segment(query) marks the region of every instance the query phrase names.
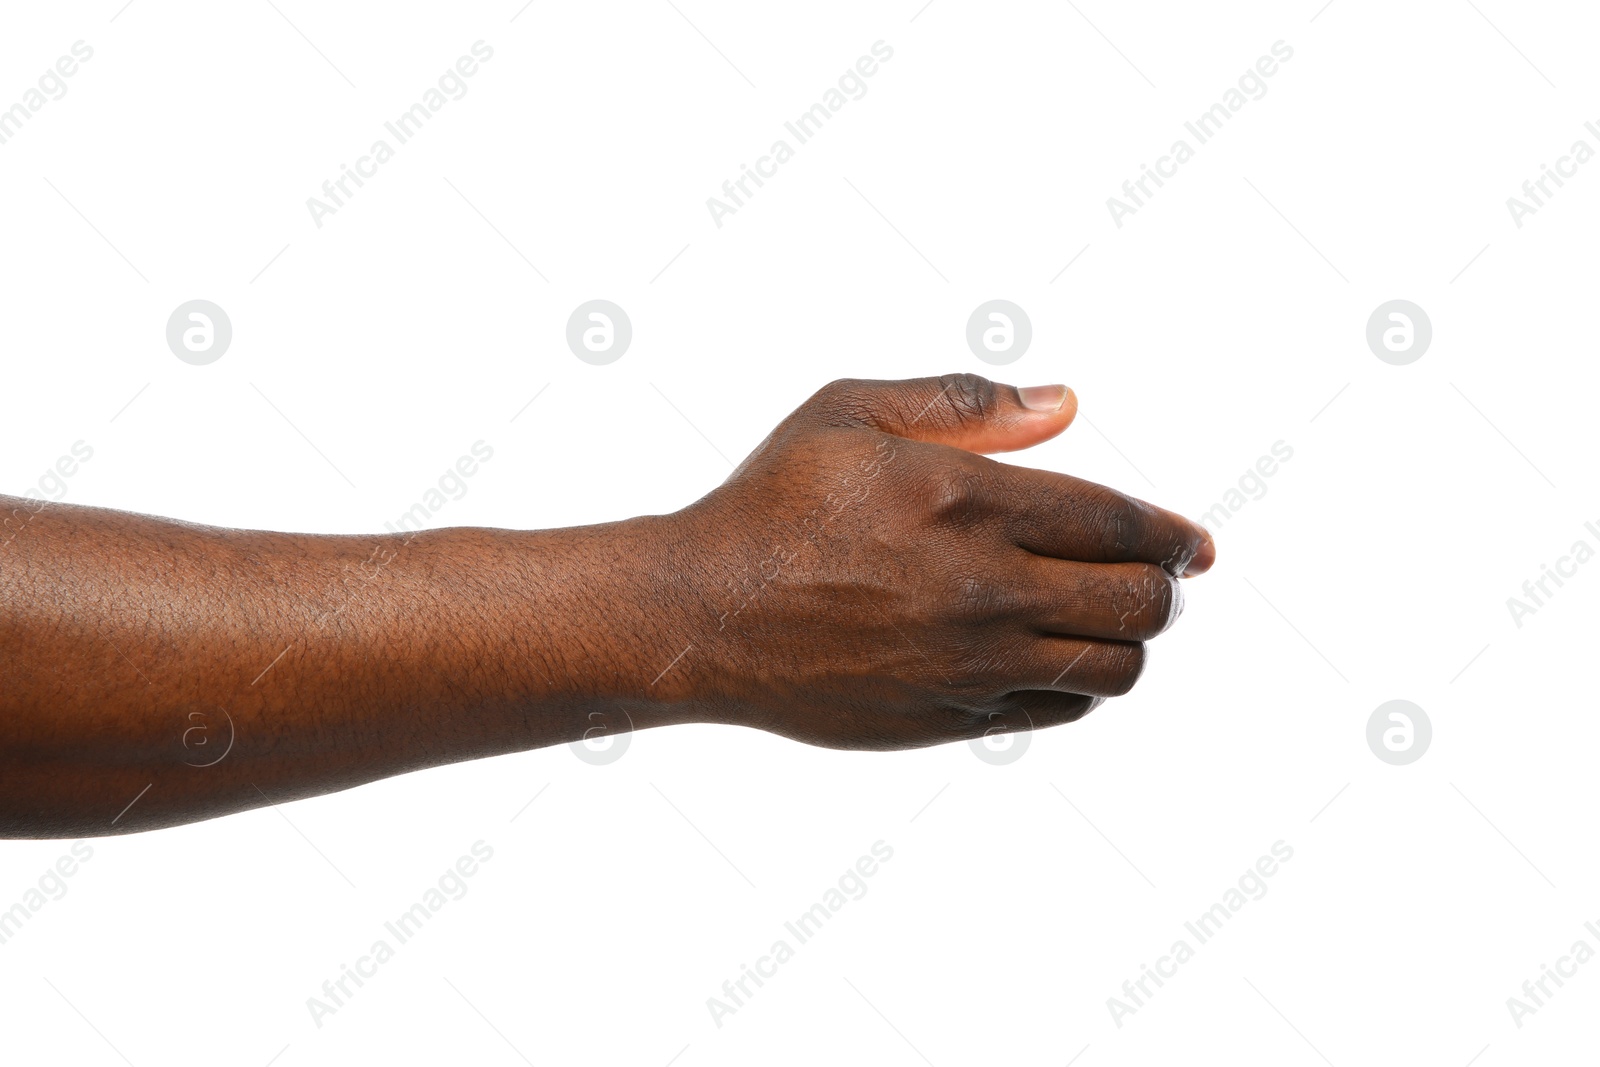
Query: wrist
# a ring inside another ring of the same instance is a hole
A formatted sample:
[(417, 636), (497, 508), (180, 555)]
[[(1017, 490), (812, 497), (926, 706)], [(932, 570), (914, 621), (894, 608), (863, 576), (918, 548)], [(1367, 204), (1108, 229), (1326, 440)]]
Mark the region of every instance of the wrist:
[(566, 741), (603, 731), (621, 731), (705, 720), (694, 678), (708, 627), (715, 630), (716, 618), (706, 614), (693, 541), (682, 512), (569, 529), (534, 532), (519, 554), (517, 584), (526, 591), (524, 617), (532, 640), (524, 660), (531, 674), (526, 683), (532, 698)]

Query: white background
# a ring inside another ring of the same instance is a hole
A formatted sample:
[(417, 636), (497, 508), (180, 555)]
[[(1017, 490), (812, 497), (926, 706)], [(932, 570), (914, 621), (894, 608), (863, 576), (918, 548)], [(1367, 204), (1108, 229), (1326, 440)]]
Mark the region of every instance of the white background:
[[(1593, 1033), (1600, 964), (1586, 965), (1518, 1028), (1505, 1002), (1599, 921), (1592, 653), (1600, 564), (1589, 564), (1517, 627), (1505, 602), (1600, 521), (1593, 476), (1593, 258), (1600, 162), (1588, 165), (1518, 229), (1505, 202), (1600, 119), (1592, 12), (1577, 4), (1316, 2), (1219, 4), (721, 3), (713, 0), (347, 5), (102, 0), (8, 11), (0, 43), (0, 106), (12, 105), (78, 39), (95, 55), (0, 151), (4, 381), (0, 490), (22, 493), (79, 440), (93, 448), (63, 498), (220, 524), (293, 530), (373, 532), (405, 511), (478, 439), (495, 454), (434, 523), (544, 527), (673, 510), (711, 489), (780, 417), (829, 379), (980, 371), (1021, 384), (1066, 381), (1081, 395), (1079, 424), (1018, 460), (1095, 479), (1199, 516), (1280, 440), (1294, 455), (1218, 533), (1220, 554), (1134, 692), (995, 767), (962, 744), (893, 755), (825, 752), (735, 727), (645, 731), (614, 764), (592, 767), (565, 746), (439, 770), (179, 829), (92, 842), (93, 856), (0, 952), (6, 1060), (149, 1064), (518, 1063), (1143, 1064), (1208, 1057), (1276, 1064), (1571, 1062)], [(469, 887), (319, 1028), (306, 1003), (480, 839), (495, 850)], [(894, 58), (720, 230), (704, 204), (881, 39)], [(1120, 230), (1105, 204), (1280, 39), (1294, 58)], [(481, 38), (495, 56), (320, 230), (304, 205)], [(738, 1012), (715, 1025), (706, 1005), (879, 839), (894, 858)], [(1280, 839), (1294, 858), (1119, 1028), (1107, 1005)], [(1031, 314), (1034, 344), (1014, 365), (991, 369), (965, 347), (967, 315), (998, 296)], [(1363, 336), (1372, 309), (1395, 297), (1418, 302), (1433, 320), (1432, 348), (1408, 367), (1379, 362)], [(611, 366), (580, 363), (562, 337), (571, 310), (597, 296), (628, 310), (635, 340)], [(195, 368), (166, 349), (167, 315), (194, 297), (226, 308), (235, 338), (219, 362)], [(1418, 763), (1390, 767), (1367, 749), (1368, 715), (1395, 697), (1425, 708), (1435, 736)], [(0, 909), (23, 899), (68, 842), (0, 846)]]

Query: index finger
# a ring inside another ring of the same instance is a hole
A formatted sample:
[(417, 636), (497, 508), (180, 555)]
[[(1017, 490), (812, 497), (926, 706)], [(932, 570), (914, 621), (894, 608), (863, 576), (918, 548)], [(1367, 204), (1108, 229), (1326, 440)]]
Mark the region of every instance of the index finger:
[(1007, 465), (1003, 479), (1006, 521), (1016, 544), (1041, 555), (1089, 563), (1143, 562), (1160, 566), (1174, 576), (1191, 577), (1208, 571), (1216, 558), (1213, 537), (1202, 526), (1181, 516), (1105, 486), (1063, 474)]

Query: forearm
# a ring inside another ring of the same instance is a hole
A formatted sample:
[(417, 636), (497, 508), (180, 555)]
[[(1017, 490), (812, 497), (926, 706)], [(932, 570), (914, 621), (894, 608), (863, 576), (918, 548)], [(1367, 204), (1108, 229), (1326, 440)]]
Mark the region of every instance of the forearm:
[(622, 730), (677, 721), (684, 713), (652, 679), (688, 644), (686, 619), (664, 588), (661, 563), (673, 550), (670, 520), (655, 518), (552, 532), (452, 529), (408, 535), (322, 536), (225, 530), (96, 509), (50, 506), (36, 513), (0, 497), (11, 516), (0, 551), (0, 830), (6, 837), (84, 835), (142, 830), (340, 789), (418, 768), (575, 740), (593, 727)]

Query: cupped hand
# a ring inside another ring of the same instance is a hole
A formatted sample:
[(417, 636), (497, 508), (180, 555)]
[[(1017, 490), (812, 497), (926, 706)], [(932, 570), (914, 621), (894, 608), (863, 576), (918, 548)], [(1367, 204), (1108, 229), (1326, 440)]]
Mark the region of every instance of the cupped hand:
[(979, 454), (1023, 449), (1063, 432), (1076, 415), (1077, 398), (1062, 385), (1018, 389), (966, 373), (906, 381), (838, 381), (826, 386), (786, 419), (713, 493), (673, 516), (693, 552), (704, 625), (674, 686), (692, 685), (699, 718), (763, 728), (808, 743), (841, 748), (882, 749), (914, 747), (1072, 721), (1133, 686), (1144, 668), (1147, 642), (1171, 626), (1183, 609), (1179, 579), (1206, 571), (1216, 554), (1208, 533), (1188, 520), (1103, 486), (1064, 475), (1000, 463)]

